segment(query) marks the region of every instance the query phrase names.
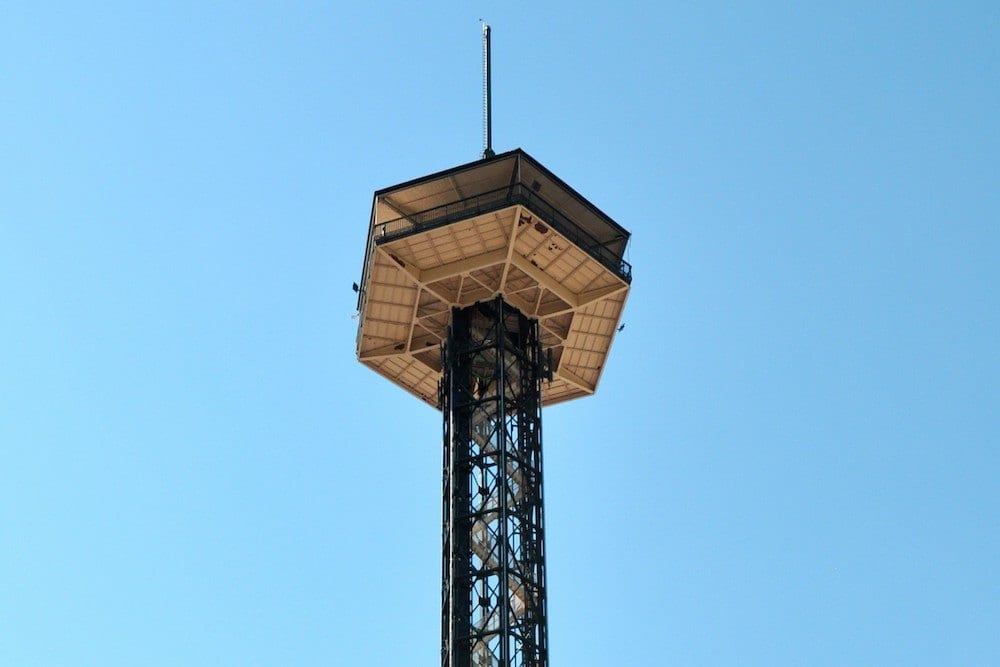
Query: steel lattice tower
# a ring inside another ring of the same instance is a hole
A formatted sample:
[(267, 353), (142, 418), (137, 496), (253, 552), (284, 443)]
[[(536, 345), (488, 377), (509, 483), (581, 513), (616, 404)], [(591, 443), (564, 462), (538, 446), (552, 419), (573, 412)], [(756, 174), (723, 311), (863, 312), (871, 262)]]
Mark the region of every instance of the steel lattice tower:
[(541, 441), (541, 384), (545, 366), (536, 323), (498, 298), (454, 311), (443, 351), (442, 409), (444, 414), (444, 528), (442, 625), (442, 666), (547, 665)]
[(441, 667), (548, 667), (541, 422), (541, 406), (594, 394), (603, 370), (631, 284), (631, 266), (624, 258), (630, 233), (522, 150), (496, 155), (492, 149), (490, 109), (490, 29), (484, 25), (484, 146), (483, 159), (375, 192), (358, 300), (359, 326), (356, 344), (358, 360), (442, 412), (444, 425)]

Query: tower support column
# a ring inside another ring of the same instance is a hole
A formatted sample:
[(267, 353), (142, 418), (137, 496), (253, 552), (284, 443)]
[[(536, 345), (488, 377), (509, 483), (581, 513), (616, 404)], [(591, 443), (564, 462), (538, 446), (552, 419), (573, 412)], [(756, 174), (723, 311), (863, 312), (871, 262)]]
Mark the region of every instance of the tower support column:
[(545, 359), (539, 343), (538, 324), (499, 298), (454, 310), (442, 354), (441, 404), (444, 420), (442, 616), (442, 667), (547, 667), (547, 642), (541, 432), (541, 393)]

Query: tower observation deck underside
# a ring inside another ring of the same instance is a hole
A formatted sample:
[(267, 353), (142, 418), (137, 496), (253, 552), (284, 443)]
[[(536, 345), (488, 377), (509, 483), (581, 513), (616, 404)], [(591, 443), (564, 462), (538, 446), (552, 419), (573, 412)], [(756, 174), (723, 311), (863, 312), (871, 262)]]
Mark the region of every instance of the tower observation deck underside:
[(442, 373), (441, 350), (454, 309), (499, 297), (539, 324), (539, 342), (552, 353), (553, 381), (543, 384), (542, 402), (551, 404), (591, 394), (596, 390), (631, 284), (631, 268), (623, 258), (630, 234), (521, 150), (517, 150), (376, 192), (359, 298), (358, 357), (363, 363), (433, 406), (438, 407), (438, 388)]

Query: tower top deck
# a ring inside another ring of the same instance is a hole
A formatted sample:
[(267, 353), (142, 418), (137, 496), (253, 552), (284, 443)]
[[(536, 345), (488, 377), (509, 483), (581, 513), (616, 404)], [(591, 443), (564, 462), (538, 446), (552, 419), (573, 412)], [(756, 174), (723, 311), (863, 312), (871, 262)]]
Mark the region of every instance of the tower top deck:
[(521, 149), (517, 149), (376, 191), (374, 198), (358, 303), (359, 317), (357, 352), (360, 361), (431, 405), (437, 406), (437, 387), (441, 372), (440, 350), (453, 309), (498, 296), (540, 323), (541, 345), (552, 350), (554, 380), (543, 386), (543, 401), (547, 405), (595, 393), (631, 284), (631, 267), (624, 257), (630, 233)]

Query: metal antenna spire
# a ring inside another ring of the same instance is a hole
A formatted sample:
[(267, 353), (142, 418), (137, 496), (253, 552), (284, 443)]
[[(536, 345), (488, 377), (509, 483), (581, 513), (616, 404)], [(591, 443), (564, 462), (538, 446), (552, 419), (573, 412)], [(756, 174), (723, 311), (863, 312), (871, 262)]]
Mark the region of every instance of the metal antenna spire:
[(484, 144), (483, 159), (494, 157), (495, 153), (492, 149), (492, 130), (491, 107), (491, 48), (490, 41), (491, 29), (489, 25), (483, 22), (483, 62), (484, 72), (483, 76), (484, 96)]

